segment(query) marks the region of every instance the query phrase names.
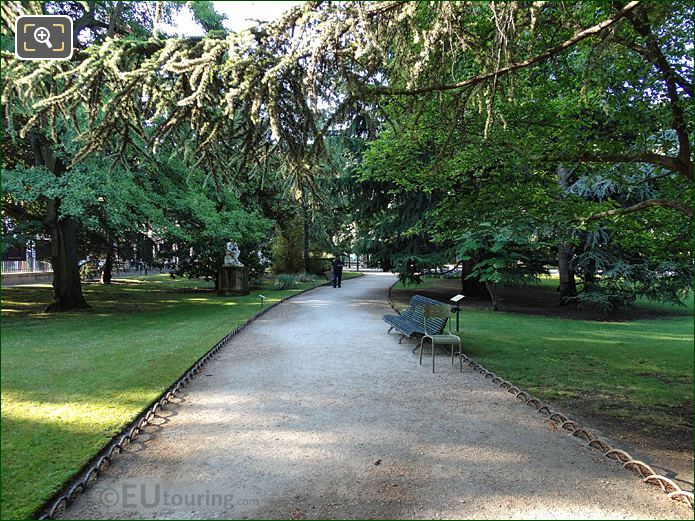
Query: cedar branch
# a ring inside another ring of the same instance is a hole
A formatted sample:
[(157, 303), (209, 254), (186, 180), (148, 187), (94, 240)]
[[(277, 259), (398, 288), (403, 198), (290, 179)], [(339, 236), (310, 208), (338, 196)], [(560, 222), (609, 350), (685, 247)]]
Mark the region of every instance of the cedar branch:
[(691, 207), (680, 202), (666, 199), (650, 199), (641, 202), (629, 207), (617, 208), (595, 213), (583, 219), (584, 222), (592, 221), (609, 217), (620, 216), (637, 212), (652, 207), (665, 207), (677, 210), (685, 214), (690, 219), (692, 219), (693, 211)]
[(513, 63), (492, 72), (486, 73), (454, 84), (442, 85), (436, 85), (414, 89), (395, 89), (388, 87), (378, 87), (370, 89), (371, 94), (384, 95), (417, 95), (440, 91), (448, 91), (473, 86), (496, 77), (509, 74), (513, 71), (527, 67), (548, 59), (575, 45), (581, 41), (597, 34), (614, 25), (639, 5), (640, 1), (632, 1), (627, 4), (613, 16), (598, 24), (578, 32), (570, 38), (544, 52), (522, 61)]

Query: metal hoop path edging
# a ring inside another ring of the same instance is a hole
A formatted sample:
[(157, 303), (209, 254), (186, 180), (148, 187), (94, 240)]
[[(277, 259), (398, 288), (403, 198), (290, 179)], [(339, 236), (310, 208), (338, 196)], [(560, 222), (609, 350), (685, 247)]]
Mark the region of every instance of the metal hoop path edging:
[[(482, 366), (466, 355), (462, 355), (464, 363), (480, 374), (484, 375), (483, 379), (506, 390), (516, 398), (524, 401), (525, 405), (535, 408), (540, 413), (546, 415), (548, 420), (560, 426), (560, 430), (567, 432), (576, 437), (585, 439), (587, 448), (597, 449), (603, 453), (603, 457), (620, 462), (623, 468), (628, 469), (639, 475), (643, 483), (648, 483), (661, 488), (668, 498), (683, 501), (693, 509), (695, 501), (693, 493), (682, 489), (672, 480), (664, 476), (656, 474), (650, 466), (639, 460), (634, 459), (630, 454), (620, 449), (611, 447), (606, 441), (602, 440), (589, 431), (581, 427), (578, 423), (559, 412), (553, 410), (539, 399), (520, 389)], [(401, 314), (393, 302), (391, 297), (394, 284), (388, 289), (388, 302), (390, 306), (397, 314)]]

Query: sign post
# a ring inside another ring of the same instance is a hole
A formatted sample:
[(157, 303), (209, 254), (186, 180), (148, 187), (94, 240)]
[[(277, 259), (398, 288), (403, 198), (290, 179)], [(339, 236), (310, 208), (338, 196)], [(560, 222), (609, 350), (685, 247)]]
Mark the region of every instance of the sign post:
[(450, 301), (454, 302), (456, 306), (455, 308), (452, 308), (452, 312), (456, 312), (456, 331), (459, 332), (460, 330), (460, 304), (459, 302), (466, 296), (459, 294), (457, 294), (457, 295), (450, 299)]

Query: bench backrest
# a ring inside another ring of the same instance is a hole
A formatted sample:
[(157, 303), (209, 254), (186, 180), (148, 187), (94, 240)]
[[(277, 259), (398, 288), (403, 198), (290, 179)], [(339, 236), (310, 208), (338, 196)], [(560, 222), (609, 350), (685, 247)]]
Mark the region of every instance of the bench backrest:
[[(424, 305), (432, 305), (445, 306), (445, 303), (420, 295), (414, 295), (410, 301), (410, 306), (402, 315), (402, 316), (419, 324), (424, 324)], [(438, 334), (442, 332), (447, 322), (447, 318), (428, 318), (428, 332), (432, 334)]]
[[(442, 305), (424, 304), (424, 326), (425, 334), (431, 333), (432, 334), (437, 334), (443, 331), (433, 331), (436, 319), (444, 319), (445, 323), (450, 319), (451, 313), (451, 307), (448, 305)], [(448, 333), (451, 333), (450, 328)]]

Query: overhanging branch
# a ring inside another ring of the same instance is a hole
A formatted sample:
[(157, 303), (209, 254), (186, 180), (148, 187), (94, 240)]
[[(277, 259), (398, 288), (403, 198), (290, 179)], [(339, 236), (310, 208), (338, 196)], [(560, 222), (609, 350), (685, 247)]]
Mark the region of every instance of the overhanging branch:
[(693, 211), (691, 207), (680, 202), (666, 199), (651, 199), (641, 202), (629, 207), (611, 209), (593, 214), (583, 219), (584, 222), (587, 222), (610, 217), (620, 216), (641, 211), (651, 207), (663, 207), (675, 209), (685, 214), (690, 219), (692, 219)]
[(683, 169), (678, 158), (676, 158), (655, 153), (645, 152), (646, 153), (624, 154), (611, 153), (594, 155), (588, 154), (584, 154), (578, 157), (578, 161), (585, 162), (618, 163), (647, 163), (661, 166), (669, 170), (676, 172), (683, 173)]
[(445, 85), (437, 85), (413, 89), (395, 89), (387, 87), (377, 87), (368, 90), (373, 94), (382, 95), (417, 95), (440, 91), (448, 91), (473, 86), (493, 78), (508, 74), (515, 70), (525, 68), (550, 58), (577, 44), (578, 42), (595, 35), (614, 25), (639, 5), (640, 1), (632, 1), (620, 9), (613, 17), (609, 18), (598, 24), (578, 32), (570, 38), (542, 53), (522, 61), (510, 64), (495, 71), (483, 74), (458, 83)]

